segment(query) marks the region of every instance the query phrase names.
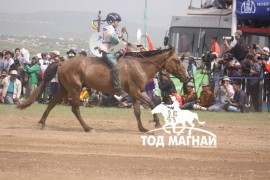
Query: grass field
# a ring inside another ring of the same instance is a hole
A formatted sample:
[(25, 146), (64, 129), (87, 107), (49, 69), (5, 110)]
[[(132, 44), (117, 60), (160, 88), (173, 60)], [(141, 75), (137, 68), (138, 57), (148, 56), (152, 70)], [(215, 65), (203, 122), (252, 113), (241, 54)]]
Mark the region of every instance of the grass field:
[[(37, 123), (46, 108), (46, 105), (34, 105), (23, 111), (16, 109), (15, 106), (0, 105), (0, 179), (99, 179), (270, 179), (270, 113), (214, 113), (197, 111), (200, 120), (207, 123), (201, 128), (208, 130), (217, 135), (217, 147), (208, 149), (185, 147), (172, 147), (159, 148), (147, 146), (143, 146), (140, 138), (142, 134), (138, 131), (133, 109), (101, 108), (80, 108), (85, 121), (96, 130), (91, 133), (85, 133), (68, 106), (56, 106), (47, 119), (47, 127), (42, 131)], [(153, 119), (150, 110), (142, 109), (142, 119), (144, 126), (148, 129), (154, 129), (154, 124), (148, 121)], [(160, 120), (163, 125), (163, 121), (160, 115)]]
[[(228, 124), (241, 123), (257, 123), (261, 124), (270, 125), (270, 113), (266, 112), (260, 113), (239, 113), (217, 112), (208, 112), (196, 111), (201, 119), (205, 121), (210, 124), (224, 123)], [(101, 120), (105, 119), (110, 120), (117, 119), (121, 121), (136, 121), (135, 117), (133, 113), (133, 109), (110, 108), (106, 108), (98, 107), (97, 108), (82, 107), (80, 108), (83, 118), (89, 120), (96, 120), (101, 119)], [(0, 104), (0, 112), (1, 116), (4, 115), (13, 117), (14, 115), (18, 117), (26, 117), (40, 119), (47, 106), (48, 105), (33, 105), (29, 108), (25, 110), (19, 110), (14, 107), (16, 106), (11, 106)], [(48, 120), (49, 122), (51, 117), (55, 118), (70, 119), (77, 121), (74, 115), (71, 111), (71, 106), (66, 106), (58, 105), (52, 110), (50, 116), (49, 114)], [(146, 122), (153, 118), (151, 114), (150, 109), (142, 109), (142, 121)], [(163, 116), (159, 115), (161, 122)], [(48, 123), (53, 123), (52, 121)]]

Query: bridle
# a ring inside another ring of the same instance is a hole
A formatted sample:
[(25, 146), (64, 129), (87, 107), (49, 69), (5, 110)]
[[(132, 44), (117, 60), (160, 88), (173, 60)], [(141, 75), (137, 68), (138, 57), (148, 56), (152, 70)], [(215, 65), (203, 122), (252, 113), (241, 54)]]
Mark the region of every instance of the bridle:
[(169, 60), (168, 62), (168, 56), (167, 58), (161, 49), (161, 52), (165, 60), (160, 67), (159, 65), (148, 58), (144, 56), (143, 55), (143, 54), (139, 52), (138, 54), (146, 60), (151, 63), (155, 65), (155, 66), (160, 70), (158, 71), (163, 70), (165, 69), (165, 65), (167, 62), (167, 66), (168, 65), (172, 68), (173, 72), (174, 73), (178, 75), (179, 73), (177, 72), (181, 71), (181, 69), (177, 67), (176, 69), (170, 62)]

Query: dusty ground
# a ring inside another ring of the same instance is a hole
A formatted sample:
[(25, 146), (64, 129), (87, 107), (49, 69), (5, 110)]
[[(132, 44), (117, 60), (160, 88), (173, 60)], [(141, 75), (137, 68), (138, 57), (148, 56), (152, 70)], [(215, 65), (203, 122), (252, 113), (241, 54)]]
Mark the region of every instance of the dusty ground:
[[(94, 133), (85, 133), (70, 111), (70, 107), (57, 106), (48, 119), (46, 130), (40, 130), (37, 123), (46, 106), (37, 105), (26, 111), (20, 111), (11, 106), (0, 105), (0, 179), (82, 179), (270, 179), (270, 113), (256, 114), (236, 114), (199, 112), (199, 117), (206, 121), (205, 129), (217, 134), (218, 145), (215, 149), (196, 149), (188, 147), (171, 147), (159, 148), (143, 146), (140, 138), (141, 134), (137, 131), (135, 119), (131, 110), (127, 110), (96, 108), (83, 108), (82, 112), (86, 122), (96, 129)], [(153, 129), (153, 124), (147, 122), (151, 117), (149, 111), (143, 110), (143, 124), (149, 129)]]

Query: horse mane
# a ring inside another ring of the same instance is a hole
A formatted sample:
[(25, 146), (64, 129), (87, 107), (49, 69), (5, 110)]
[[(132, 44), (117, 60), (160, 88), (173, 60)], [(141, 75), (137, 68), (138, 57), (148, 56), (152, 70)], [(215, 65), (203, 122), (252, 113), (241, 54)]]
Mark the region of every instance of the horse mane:
[(149, 51), (139, 52), (127, 52), (120, 55), (119, 58), (129, 56), (140, 58), (143, 56), (145, 57), (149, 57), (154, 56), (160, 54), (162, 54), (164, 52), (170, 51), (170, 55), (169, 56), (171, 55), (173, 49), (171, 46), (170, 48), (161, 50), (160, 49), (158, 50)]

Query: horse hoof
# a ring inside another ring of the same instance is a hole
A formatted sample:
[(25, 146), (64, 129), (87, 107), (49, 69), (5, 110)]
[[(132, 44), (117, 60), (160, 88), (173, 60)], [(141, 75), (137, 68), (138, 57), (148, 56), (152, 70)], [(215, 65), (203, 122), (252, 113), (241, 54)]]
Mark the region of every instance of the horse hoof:
[(155, 128), (161, 128), (161, 127), (160, 123), (156, 123), (155, 126)]
[(41, 123), (41, 128), (39, 129), (44, 130), (46, 126), (45, 123)]
[(90, 127), (86, 127), (85, 129), (84, 127), (85, 132), (90, 132), (94, 131), (94, 129)]
[(140, 132), (146, 133), (147, 131), (148, 133), (148, 130), (144, 128), (139, 128)]

